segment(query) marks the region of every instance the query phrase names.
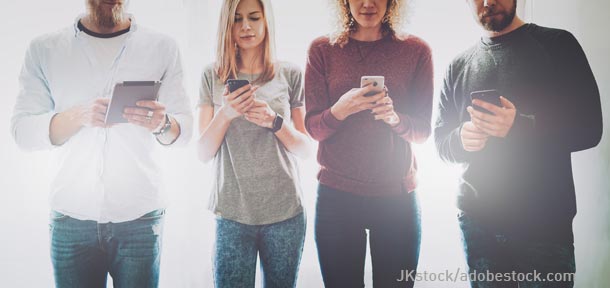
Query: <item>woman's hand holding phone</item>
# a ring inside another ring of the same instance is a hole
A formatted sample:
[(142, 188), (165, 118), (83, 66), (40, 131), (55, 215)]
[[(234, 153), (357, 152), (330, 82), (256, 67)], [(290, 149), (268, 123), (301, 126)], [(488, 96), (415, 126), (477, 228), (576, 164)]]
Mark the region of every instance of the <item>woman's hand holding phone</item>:
[(375, 114), (375, 120), (383, 120), (387, 124), (393, 127), (397, 126), (400, 122), (400, 119), (397, 113), (395, 112), (392, 99), (389, 96), (388, 92), (387, 87), (384, 87), (383, 94), (384, 92), (385, 96), (375, 103), (375, 108), (371, 109), (371, 113)]
[(235, 119), (245, 114), (248, 110), (254, 106), (254, 93), (259, 87), (248, 84), (233, 91), (234, 92), (229, 92), (228, 84), (225, 88), (223, 95), (223, 105), (221, 111), (231, 120)]
[(254, 99), (254, 104), (251, 109), (247, 111), (244, 115), (246, 120), (251, 122), (261, 127), (266, 128), (273, 128), (273, 123), (277, 115), (270, 107), (265, 101), (258, 100)]
[(350, 90), (341, 96), (339, 100), (331, 107), (331, 113), (339, 120), (343, 121), (349, 116), (356, 113), (376, 107), (376, 103), (385, 97), (385, 91), (378, 92), (378, 93), (371, 96), (366, 96), (364, 95), (379, 89), (371, 85), (361, 88), (355, 88)]

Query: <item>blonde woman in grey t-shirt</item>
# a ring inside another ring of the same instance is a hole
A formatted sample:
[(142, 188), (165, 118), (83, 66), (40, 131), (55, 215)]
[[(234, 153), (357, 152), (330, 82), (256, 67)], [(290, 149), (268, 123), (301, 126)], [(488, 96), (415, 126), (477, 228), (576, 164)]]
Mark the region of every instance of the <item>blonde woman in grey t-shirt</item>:
[[(219, 25), (216, 62), (204, 68), (201, 84), (199, 110), (200, 138), (198, 142), (198, 157), (203, 162), (213, 161), (214, 181), (209, 208), (217, 215), (214, 260), (214, 281), (216, 287), (254, 287), (257, 255), (260, 257), (264, 287), (295, 287), (305, 234), (305, 218), (300, 198), (301, 191), (295, 156), (308, 156), (310, 152), (309, 138), (305, 132), (302, 83), (302, 73), (296, 66), (273, 60), (273, 25), (270, 2), (266, 0), (230, 0), (223, 3)], [(252, 83), (229, 93), (228, 79), (245, 79)]]

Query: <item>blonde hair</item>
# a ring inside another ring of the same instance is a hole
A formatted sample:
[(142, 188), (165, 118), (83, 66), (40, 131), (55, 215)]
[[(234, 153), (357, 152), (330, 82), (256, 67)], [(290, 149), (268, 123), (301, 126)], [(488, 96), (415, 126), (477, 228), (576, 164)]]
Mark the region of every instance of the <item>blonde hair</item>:
[[(334, 12), (336, 16), (335, 31), (330, 38), (330, 43), (333, 45), (345, 46), (349, 41), (349, 35), (357, 30), (357, 24), (351, 13), (348, 0), (331, 0)], [(400, 39), (400, 35), (398, 34), (398, 30), (406, 19), (406, 14), (407, 0), (388, 0), (388, 6), (382, 22), (382, 32), (384, 36), (390, 35), (394, 39)]]
[[(217, 36), (216, 63), (215, 69), (221, 81), (225, 84), (228, 79), (233, 79), (237, 78), (239, 59), (238, 50), (232, 34), (233, 28), (235, 24), (235, 15), (237, 7), (241, 0), (224, 0), (219, 21)], [(263, 17), (265, 20), (265, 36), (262, 43), (263, 47), (263, 71), (254, 82), (260, 83), (264, 83), (273, 79), (275, 75), (275, 45), (273, 15), (271, 5), (269, 0), (258, 0), (263, 9)]]

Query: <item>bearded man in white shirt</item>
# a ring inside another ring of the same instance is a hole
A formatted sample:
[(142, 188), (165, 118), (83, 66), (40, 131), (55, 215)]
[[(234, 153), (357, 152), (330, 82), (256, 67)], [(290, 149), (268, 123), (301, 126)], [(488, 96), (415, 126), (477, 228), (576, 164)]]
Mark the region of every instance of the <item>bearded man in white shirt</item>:
[[(165, 204), (161, 196), (160, 170), (154, 156), (158, 146), (173, 146), (187, 143), (192, 133), (192, 112), (183, 85), (183, 74), (178, 47), (172, 39), (136, 25), (134, 17), (124, 12), (128, 0), (87, 0), (87, 13), (78, 17), (73, 26), (35, 39), (29, 46), (20, 77), (21, 90), (18, 96), (12, 119), (12, 133), (18, 146), (26, 150), (53, 149), (58, 159), (58, 172), (51, 186), (51, 253), (56, 287), (106, 287), (107, 275), (111, 275), (115, 287), (158, 287), (162, 227)], [(125, 108), (123, 116), (129, 123), (110, 125), (105, 124), (105, 116), (114, 85), (124, 81), (161, 81), (157, 101), (139, 101), (136, 107)]]

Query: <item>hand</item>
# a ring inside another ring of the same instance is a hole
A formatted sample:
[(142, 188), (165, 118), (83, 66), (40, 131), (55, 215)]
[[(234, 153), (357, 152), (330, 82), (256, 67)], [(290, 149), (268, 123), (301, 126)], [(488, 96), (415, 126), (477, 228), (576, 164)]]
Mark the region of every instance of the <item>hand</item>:
[(241, 116), (251, 108), (254, 104), (254, 93), (260, 86), (256, 86), (246, 85), (230, 93), (228, 91), (228, 84), (223, 93), (223, 105), (221, 111), (231, 120)]
[(479, 99), (474, 99), (472, 104), (479, 106), (493, 113), (493, 115), (483, 112), (475, 110), (472, 106), (467, 107), (467, 111), (470, 113), (471, 120), (478, 129), (491, 136), (502, 138), (506, 137), (506, 136), (512, 127), (516, 116), (516, 108), (512, 102), (501, 96), (500, 99), (502, 107), (497, 106)]
[(67, 111), (66, 111), (70, 118), (68, 119), (73, 119), (82, 126), (89, 127), (93, 127), (106, 128), (112, 125), (106, 125), (105, 121), (105, 117), (107, 112), (108, 105), (110, 100), (109, 98), (97, 98), (88, 104), (76, 106)]
[(363, 96), (369, 92), (373, 92), (377, 89), (371, 85), (361, 88), (354, 88), (342, 95), (338, 101), (331, 107), (331, 112), (337, 119), (342, 120), (353, 114), (369, 109), (372, 109), (376, 106), (375, 103), (380, 100), (386, 95), (385, 91), (381, 91), (375, 95), (369, 96)]
[(277, 113), (272, 110), (266, 102), (259, 100), (254, 100), (254, 104), (245, 114), (245, 119), (259, 126), (266, 128), (273, 128), (273, 123), (277, 115)]
[(469, 121), (463, 124), (460, 133), (461, 142), (464, 149), (469, 152), (475, 152), (483, 150), (485, 148), (489, 135), (477, 128), (473, 122)]
[(397, 113), (395, 112), (392, 99), (389, 96), (387, 88), (388, 87), (384, 87), (385, 97), (384, 97), (375, 103), (375, 108), (373, 108), (371, 112), (375, 115), (375, 120), (382, 120), (389, 125), (393, 127), (397, 126), (400, 123), (400, 119)]
[(128, 120), (129, 123), (140, 126), (147, 129), (151, 132), (158, 131), (165, 122), (166, 114), (166, 110), (165, 105), (161, 103), (156, 101), (139, 101), (136, 103), (137, 107), (129, 107), (124, 109), (123, 113), (123, 117)]

